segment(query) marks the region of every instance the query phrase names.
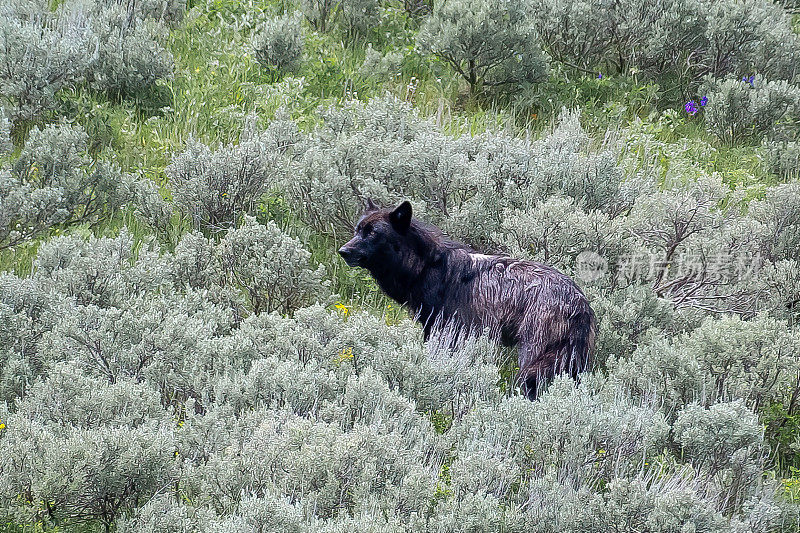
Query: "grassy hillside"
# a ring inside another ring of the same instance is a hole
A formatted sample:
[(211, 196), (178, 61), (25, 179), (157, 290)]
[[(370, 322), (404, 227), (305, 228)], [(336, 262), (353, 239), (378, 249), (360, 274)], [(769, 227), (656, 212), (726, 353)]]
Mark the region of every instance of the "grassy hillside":
[[(0, 528), (10, 531), (797, 531), (800, 526), (800, 256), (800, 27), (789, 7), (762, 1), (661, 5), (655, 2), (459, 1), (441, 3), (352, 0), (144, 2), (8, 0), (2, 8), (0, 161)], [(337, 254), (368, 197), (388, 206), (410, 198), (417, 215), (477, 249), (547, 262), (577, 279), (600, 321), (595, 366), (580, 382), (558, 377), (535, 403), (519, 396), (515, 353), (478, 337), (453, 350), (446, 338), (423, 343), (421, 329), (361, 270), (347, 267)]]

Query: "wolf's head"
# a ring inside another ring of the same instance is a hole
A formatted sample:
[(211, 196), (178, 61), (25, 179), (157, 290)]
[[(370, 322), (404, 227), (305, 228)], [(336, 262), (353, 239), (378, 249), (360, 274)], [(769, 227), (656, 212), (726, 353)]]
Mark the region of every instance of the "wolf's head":
[(356, 226), (353, 238), (339, 249), (339, 253), (349, 266), (366, 268), (372, 271), (377, 270), (383, 270), (387, 267), (408, 261), (409, 255), (415, 253), (414, 247), (409, 239), (409, 229), (412, 223), (412, 208), (409, 202), (405, 201), (393, 209), (380, 209), (369, 200), (366, 211), (360, 219)]

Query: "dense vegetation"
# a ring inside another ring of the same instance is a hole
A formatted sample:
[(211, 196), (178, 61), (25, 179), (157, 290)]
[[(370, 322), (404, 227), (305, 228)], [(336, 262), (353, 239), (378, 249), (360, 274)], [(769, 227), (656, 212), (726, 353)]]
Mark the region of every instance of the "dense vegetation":
[[(0, 7), (0, 526), (9, 531), (538, 531), (747, 532), (798, 531), (800, 519), (800, 24), (791, 4), (758, 0), (624, 0), (612, 2), (549, 0), (295, 0), (183, 0), (2, 0)], [(535, 403), (518, 395), (513, 354), (479, 337), (454, 350), (446, 337), (423, 343), (420, 329), (359, 270), (347, 268), (336, 255), (368, 197), (388, 205), (409, 197), (417, 214), (478, 249), (546, 261), (575, 277), (590, 298), (599, 320), (597, 362), (579, 383), (559, 377)]]

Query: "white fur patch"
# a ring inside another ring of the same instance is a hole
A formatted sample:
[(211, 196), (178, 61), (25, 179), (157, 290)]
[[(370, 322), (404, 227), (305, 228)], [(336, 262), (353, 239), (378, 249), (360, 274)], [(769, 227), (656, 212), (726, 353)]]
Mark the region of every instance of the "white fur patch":
[(480, 262), (485, 260), (492, 259), (494, 256), (478, 253), (470, 253), (469, 256), (473, 263), (474, 264), (476, 264)]

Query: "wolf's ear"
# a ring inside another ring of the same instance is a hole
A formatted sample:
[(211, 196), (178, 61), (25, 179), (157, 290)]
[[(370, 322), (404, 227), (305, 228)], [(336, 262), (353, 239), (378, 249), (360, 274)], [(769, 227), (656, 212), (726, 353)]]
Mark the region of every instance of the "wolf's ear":
[(404, 201), (389, 214), (390, 221), (395, 230), (401, 233), (405, 233), (408, 229), (410, 225), (412, 216), (412, 208), (410, 202)]
[(365, 210), (368, 212), (375, 211), (379, 209), (379, 207), (370, 196), (366, 199), (365, 206)]

